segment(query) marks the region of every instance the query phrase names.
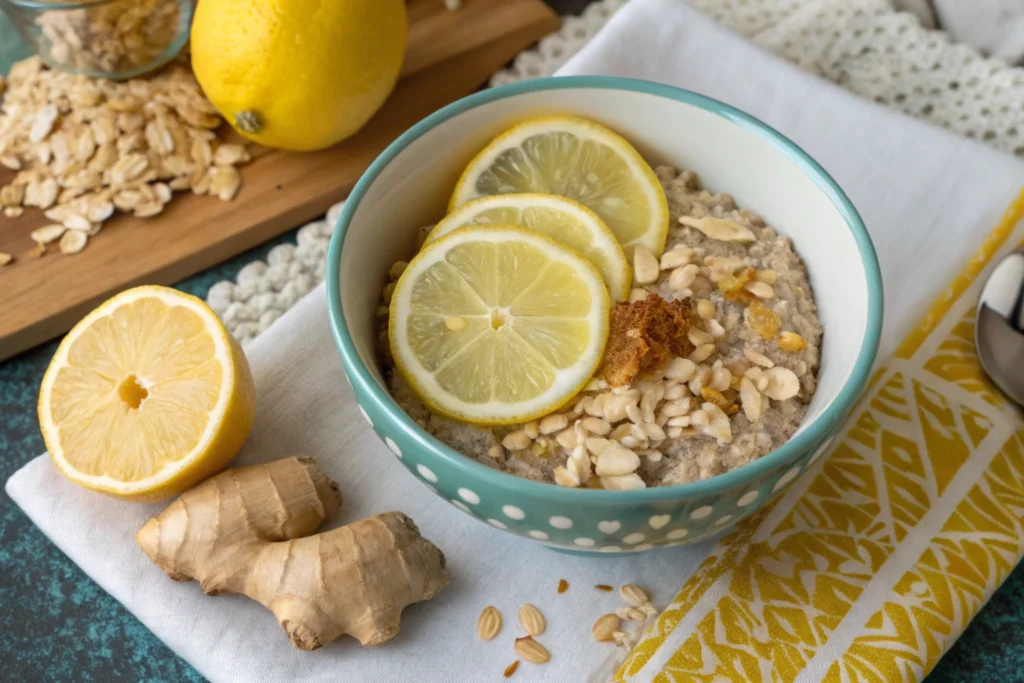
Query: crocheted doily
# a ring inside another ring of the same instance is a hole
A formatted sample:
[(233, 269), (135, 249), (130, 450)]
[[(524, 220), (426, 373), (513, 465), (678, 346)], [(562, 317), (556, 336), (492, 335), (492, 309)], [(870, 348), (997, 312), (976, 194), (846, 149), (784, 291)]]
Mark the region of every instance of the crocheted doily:
[[(1024, 69), (1012, 68), (998, 60), (985, 58), (970, 47), (953, 43), (945, 34), (923, 28), (913, 15), (894, 12), (886, 0), (688, 0), (693, 6), (765, 49), (856, 94), (1024, 158)], [(272, 248), (265, 262), (256, 260), (242, 268), (235, 282), (222, 281), (210, 288), (206, 300), (244, 346), (323, 279), (327, 246), (343, 204), (333, 206), (325, 218), (298, 229), (296, 245), (284, 244)], [(511, 66), (492, 76), (491, 86), (552, 74), (590, 39), (626, 0), (600, 0), (589, 5), (580, 16), (564, 16), (560, 29), (517, 57)]]

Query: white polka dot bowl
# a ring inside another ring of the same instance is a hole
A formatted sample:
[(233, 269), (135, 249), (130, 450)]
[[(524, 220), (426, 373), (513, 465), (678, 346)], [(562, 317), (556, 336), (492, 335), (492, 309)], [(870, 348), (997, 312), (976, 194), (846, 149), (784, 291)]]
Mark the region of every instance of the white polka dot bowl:
[[(561, 550), (588, 553), (634, 552), (697, 541), (720, 532), (751, 515), (796, 482), (819, 457), (866, 384), (877, 349), (882, 317), (882, 286), (876, 256), (862, 221), (844, 193), (820, 166), (792, 142), (755, 118), (721, 103), (687, 91), (636, 80), (585, 76), (532, 80), (483, 91), (441, 109), (404, 133), (371, 165), (347, 199), (329, 248), (326, 279), (332, 328), (348, 379), (366, 420), (383, 441), (380, 457), (395, 457), (434, 494), (480, 522)], [(442, 218), (450, 194), (463, 167), (490, 139), (520, 120), (551, 113), (577, 114), (597, 120), (628, 138), (651, 164), (668, 163), (696, 170), (708, 188), (726, 191), (791, 237), (807, 265), (825, 331), (818, 387), (803, 425), (790, 441), (758, 460), (730, 472), (699, 482), (629, 491), (571, 489), (514, 477), (459, 454), (420, 428), (389, 396), (377, 355), (379, 294), (392, 263), (412, 257), (418, 228)]]

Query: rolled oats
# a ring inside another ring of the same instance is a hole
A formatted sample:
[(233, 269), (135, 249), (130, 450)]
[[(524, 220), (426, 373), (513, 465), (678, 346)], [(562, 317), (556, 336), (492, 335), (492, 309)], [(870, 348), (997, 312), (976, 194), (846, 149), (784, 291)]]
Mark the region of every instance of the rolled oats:
[(60, 238), (64, 233), (66, 229), (63, 225), (53, 224), (38, 228), (32, 231), (31, 236), (32, 240), (40, 244), (48, 244)]
[(632, 607), (637, 607), (645, 603), (649, 602), (649, 598), (646, 592), (641, 588), (634, 584), (627, 584), (620, 587), (619, 592), (622, 598)]
[(653, 254), (647, 247), (641, 245), (635, 247), (633, 256), (634, 280), (641, 285), (650, 284), (654, 282), (658, 279), (660, 270), (659, 262)]
[(526, 603), (519, 608), (518, 613), (518, 617), (521, 624), (528, 634), (535, 637), (544, 633), (546, 626), (546, 621), (537, 607), (530, 603)]
[[(14, 181), (0, 188), (0, 207), (15, 207), (5, 213), (14, 215), (22, 206), (42, 208), (50, 219), (88, 234), (97, 232), (116, 210), (144, 217), (160, 214), (175, 190), (193, 189), (229, 200), (237, 194), (241, 179), (234, 165), (247, 162), (250, 156), (242, 144), (223, 144), (213, 150), (219, 118), (187, 68), (177, 64), (151, 78), (119, 82), (92, 79), (47, 68), (37, 56), (14, 65), (0, 112), (0, 165), (20, 173)], [(177, 2), (167, 0), (143, 0), (133, 3), (118, 2), (81, 9), (44, 12), (39, 21), (51, 35), (43, 40), (43, 51), (88, 35), (83, 48), (70, 51), (91, 63), (72, 67), (84, 70), (99, 68), (99, 59), (114, 60), (110, 41), (101, 40), (95, 30), (113, 31), (132, 48), (118, 59), (128, 59), (132, 50), (141, 51), (156, 34), (134, 36), (137, 31), (152, 31), (179, 11)], [(88, 198), (89, 202), (79, 205), (75, 201)], [(195, 164), (196, 153), (203, 164)]]
[(518, 656), (527, 661), (534, 663), (547, 663), (550, 659), (550, 654), (548, 650), (531, 636), (520, 638), (516, 638), (514, 648)]
[(59, 245), (60, 251), (64, 254), (69, 255), (78, 253), (84, 249), (88, 240), (88, 236), (83, 232), (73, 230), (69, 230), (64, 233), (60, 239)]
[(744, 413), (749, 421), (753, 423), (758, 422), (761, 418), (763, 407), (763, 399), (761, 394), (750, 379), (745, 377), (740, 381), (739, 396)]
[(734, 222), (709, 216), (705, 216), (701, 218), (693, 218), (685, 216), (679, 216), (679, 223), (698, 230), (711, 239), (730, 242), (753, 242), (757, 239), (752, 231), (747, 227)]
[(479, 616), (477, 627), (479, 637), (484, 640), (490, 640), (497, 636), (502, 627), (502, 616), (499, 610), (491, 605), (484, 608)]
[(799, 379), (793, 371), (784, 367), (777, 366), (767, 370), (763, 374), (762, 379), (767, 380), (767, 386), (761, 391), (768, 397), (775, 400), (786, 400), (797, 396), (800, 390), (800, 384)]
[(592, 627), (592, 633), (596, 641), (601, 642), (608, 642), (613, 640), (612, 634), (619, 630), (620, 624), (620, 617), (614, 613), (610, 613), (601, 616), (595, 622)]

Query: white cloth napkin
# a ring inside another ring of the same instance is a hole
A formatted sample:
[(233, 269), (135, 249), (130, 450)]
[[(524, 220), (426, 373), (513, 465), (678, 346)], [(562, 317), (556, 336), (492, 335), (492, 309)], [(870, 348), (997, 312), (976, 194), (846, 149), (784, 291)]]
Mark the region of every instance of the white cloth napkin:
[[(559, 554), (476, 522), (430, 493), (391, 456), (358, 415), (329, 332), (324, 292), (320, 287), (281, 319), (248, 348), (260, 398), (255, 428), (237, 464), (259, 463), (297, 452), (310, 453), (341, 486), (345, 500), (335, 525), (391, 509), (403, 510), (447, 554), (453, 582), (431, 602), (407, 609), (398, 638), (377, 648), (362, 649), (350, 638), (311, 653), (293, 651), (271, 615), (258, 605), (238, 596), (204, 597), (197, 584), (174, 584), (135, 546), (134, 532), (162, 507), (122, 503), (76, 487), (61, 477), (44, 455), (27, 464), (7, 482), (6, 491), (54, 543), (182, 657), (213, 681), (256, 683), (274, 681), (435, 682), (495, 680), (513, 659), (512, 637), (521, 633), (514, 614), (523, 602), (535, 602), (545, 613), (550, 627), (542, 639), (554, 655), (546, 666), (523, 664), (530, 681), (582, 681), (612, 647), (593, 642), (589, 627), (596, 617), (620, 604), (617, 595), (594, 591), (593, 584), (637, 583), (650, 590), (657, 607), (666, 604), (707, 554), (709, 544), (627, 556), (590, 559)], [(749, 46), (679, 0), (632, 0), (563, 72), (632, 76), (679, 85), (716, 97), (761, 117), (803, 146), (837, 178), (864, 216), (880, 256), (885, 281), (886, 325), (881, 354), (883, 358), (983, 237), (1024, 182), (1024, 163), (861, 100)], [(506, 615), (503, 634), (484, 644), (475, 635), (476, 616), (490, 603)], [(555, 592), (560, 577), (572, 586), (563, 596)]]

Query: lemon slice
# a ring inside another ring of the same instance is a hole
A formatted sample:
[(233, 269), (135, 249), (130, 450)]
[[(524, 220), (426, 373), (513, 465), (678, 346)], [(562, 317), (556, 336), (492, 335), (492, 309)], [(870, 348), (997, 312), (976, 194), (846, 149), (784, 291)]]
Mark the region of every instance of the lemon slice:
[(449, 212), (480, 196), (531, 192), (561, 195), (582, 203), (598, 214), (611, 230), (631, 258), (633, 246), (644, 245), (658, 256), (663, 251), (668, 232), (669, 214), (664, 190), (649, 165), (625, 139), (605, 127), (585, 119), (569, 116), (553, 116), (529, 120), (512, 127), (490, 142), (467, 166), (459, 180), (449, 204)]
[(125, 498), (150, 502), (175, 495), (222, 469), (238, 453), (252, 425), (255, 401), (254, 385), (244, 353), (210, 309), (201, 300), (169, 288), (148, 286), (128, 290), (106, 301), (77, 324), (62, 341), (43, 378), (37, 409), (43, 437), (57, 468), (77, 484)]
[(394, 290), (390, 307), (389, 338), (398, 371), (432, 411), (463, 421), (479, 424), (505, 424), (521, 422), (550, 413), (571, 399), (588, 382), (601, 360), (608, 333), (610, 298), (599, 271), (587, 260), (547, 236), (516, 226), (471, 226), (457, 230), (426, 245), (403, 272)]
[(521, 225), (542, 233), (572, 248), (593, 263), (601, 273), (613, 299), (617, 301), (625, 300), (628, 296), (632, 279), (632, 272), (623, 250), (607, 226), (597, 214), (581, 204), (565, 197), (533, 193), (522, 193), (479, 198), (461, 206), (436, 225), (426, 239), (428, 243), (461, 227), (472, 224)]

